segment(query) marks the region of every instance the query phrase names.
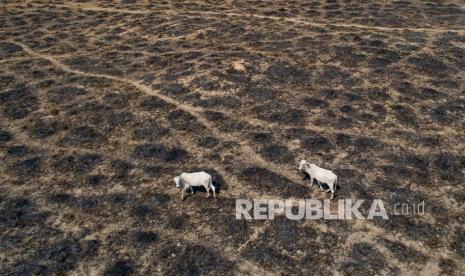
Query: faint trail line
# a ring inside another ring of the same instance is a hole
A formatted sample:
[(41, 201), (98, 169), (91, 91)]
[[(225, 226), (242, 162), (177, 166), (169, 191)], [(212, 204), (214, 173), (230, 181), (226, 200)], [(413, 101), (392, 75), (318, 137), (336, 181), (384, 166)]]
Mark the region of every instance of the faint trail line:
[[(55, 66), (65, 71), (90, 77), (94, 77), (103, 78), (125, 83), (134, 86), (148, 95), (152, 95), (160, 98), (191, 114), (195, 117), (212, 132), (216, 136), (224, 140), (232, 140), (241, 145), (243, 152), (258, 164), (265, 167), (270, 167), (277, 171), (296, 183), (300, 183), (300, 178), (291, 173), (283, 173), (283, 171), (289, 172), (289, 168), (283, 165), (274, 164), (265, 160), (244, 140), (223, 132), (214, 126), (205, 118), (203, 114), (206, 110), (202, 108), (186, 104), (164, 95), (154, 90), (150, 87), (139, 82), (132, 80), (110, 75), (91, 73), (73, 69), (59, 61), (53, 56), (41, 54), (31, 49), (26, 45), (15, 41), (10, 41), (22, 47), (28, 54), (34, 57), (45, 59), (49, 61)], [(279, 124), (273, 123), (249, 116), (238, 115), (225, 110), (219, 112), (235, 120), (244, 122), (252, 126), (275, 128), (283, 128)], [(417, 147), (413, 146), (408, 142), (397, 140), (382, 138), (378, 136), (364, 133), (357, 133), (365, 137), (377, 139), (389, 145), (400, 146), (407, 150), (410, 146), (417, 150), (422, 150), (421, 147)], [(330, 134), (354, 134), (341, 130), (334, 130), (319, 126), (313, 125), (302, 126), (305, 129), (316, 132)], [(283, 127), (290, 130), (294, 126), (287, 127)]]
[[(18, 61), (22, 61), (27, 59), (31, 59), (31, 57), (28, 57), (27, 56), (23, 57), (9, 58), (4, 59), (0, 59), (0, 63), (13, 62)], [(32, 59), (34, 59), (33, 57)]]
[(238, 248), (239, 253), (241, 251), (248, 246), (249, 243), (252, 242), (258, 238), (266, 229), (271, 223), (271, 220), (266, 220), (263, 225), (254, 227), (253, 232), (246, 241), (241, 244)]
[[(294, 173), (292, 173), (292, 169), (287, 166), (266, 161), (252, 148), (246, 140), (237, 137), (224, 132), (215, 127), (211, 122), (204, 118), (205, 109), (185, 104), (154, 90), (148, 86), (136, 81), (115, 76), (103, 74), (91, 73), (73, 69), (59, 61), (52, 56), (39, 53), (33, 50), (23, 43), (12, 41), (10, 42), (21, 46), (25, 52), (32, 56), (47, 60), (57, 67), (64, 71), (80, 75), (107, 79), (131, 85), (135, 87), (146, 94), (157, 97), (187, 112), (193, 116), (217, 137), (224, 141), (225, 140), (234, 141), (240, 145), (241, 151), (245, 159), (249, 160), (265, 168), (268, 168), (279, 173), (295, 183), (301, 185), (301, 179)], [(265, 127), (267, 126), (272, 128), (279, 127), (283, 127), (273, 123), (268, 122), (255, 118), (247, 117), (246, 123), (253, 126)], [(313, 125), (303, 127), (312, 131), (332, 134), (345, 133), (344, 131), (330, 130), (318, 126)], [(363, 136), (368, 137), (375, 138), (390, 145), (395, 145), (407, 148), (408, 143), (398, 141), (392, 142), (377, 136), (367, 135)], [(237, 121), (244, 121), (245, 118), (224, 110), (220, 112)]]
[(86, 11), (106, 12), (113, 13), (141, 14), (149, 14), (156, 13), (156, 11), (148, 10), (132, 10), (128, 9), (108, 8), (92, 5), (80, 3), (62, 4), (48, 4), (40, 3), (24, 2), (22, 3), (12, 4), (8, 4), (2, 7), (6, 10), (9, 9), (21, 8), (23, 12), (24, 11), (34, 11), (33, 7), (41, 7), (49, 9), (63, 9), (63, 8)]
[[(240, 17), (252, 17), (262, 19), (267, 19), (277, 21), (284, 21), (318, 27), (332, 27), (353, 28), (371, 30), (376, 30), (389, 32), (396, 31), (413, 31), (437, 33), (446, 32), (453, 32), (465, 34), (465, 30), (456, 29), (409, 27), (390, 27), (372, 26), (353, 23), (334, 23), (312, 22), (308, 21), (304, 18), (300, 17), (287, 17), (271, 16), (247, 13), (227, 12), (201, 11), (180, 10), (179, 12), (173, 12), (172, 10), (166, 11), (168, 10), (150, 10), (109, 8), (94, 6), (96, 5), (82, 4), (62, 4), (47, 8), (65, 8), (77, 10), (115, 13), (138, 14), (156, 14), (179, 15), (184, 13), (188, 15), (190, 14), (205, 15)], [(31, 3), (32, 5), (39, 6), (45, 6), (46, 4)]]
[[(247, 142), (234, 136), (222, 132), (215, 127), (206, 119), (201, 115), (203, 111), (191, 106), (179, 102), (167, 96), (157, 92), (148, 86), (135, 81), (110, 75), (91, 73), (73, 69), (57, 60), (52, 56), (39, 53), (33, 50), (26, 45), (22, 43), (14, 41), (9, 41), (21, 47), (27, 54), (47, 60), (57, 67), (66, 72), (67, 72), (90, 77), (103, 78), (131, 85), (143, 92), (149, 95), (155, 96), (189, 113), (193, 116), (217, 137), (221, 138), (223, 140), (228, 140), (233, 141), (239, 144), (242, 152), (246, 159), (250, 160), (266, 168), (267, 167), (275, 171), (283, 172), (283, 167), (266, 161), (258, 154), (254, 150)], [(296, 182), (299, 178), (289, 173), (283, 173), (283, 175)]]
[[(215, 128), (214, 134), (219, 137), (226, 140), (234, 140), (246, 148), (245, 150), (259, 158), (257, 162), (263, 165), (270, 166), (271, 163), (262, 158), (248, 145), (244, 145), (245, 141), (236, 138), (230, 135), (224, 135), (223, 132), (217, 129), (207, 120), (206, 120), (202, 114), (206, 111), (204, 108), (194, 106), (183, 103), (157, 92), (148, 86), (136, 81), (110, 75), (91, 73), (73, 69), (70, 67), (57, 60), (55, 56), (45, 55), (34, 51), (24, 44), (14, 41), (10, 41), (22, 47), (30, 55), (48, 60), (57, 67), (61, 68), (62, 70), (91, 77), (105, 78), (124, 83), (134, 86), (145, 93), (151, 95), (156, 96), (186, 111), (194, 116), (198, 119), (209, 129)], [(221, 113), (235, 120), (244, 122), (252, 126), (275, 128), (283, 128), (279, 124), (266, 121), (253, 117), (249, 116), (238, 115), (226, 110), (216, 111), (218, 110), (210, 109), (209, 110)], [(389, 145), (394, 145), (406, 148), (412, 147), (418, 150), (421, 150), (421, 148), (410, 145), (410, 143), (402, 141), (382, 138), (378, 136), (363, 133), (357, 133), (365, 137), (377, 139)], [(338, 130), (334, 130), (312, 124), (300, 127), (311, 131), (329, 134), (345, 134), (350, 135), (354, 133)], [(296, 182), (298, 178), (294, 179), (292, 175), (287, 174), (288, 178), (292, 179)], [(284, 126), (285, 129), (291, 129), (295, 126)], [(277, 167), (281, 167), (280, 165), (276, 165)]]
[(277, 123), (265, 121), (250, 115), (242, 114), (244, 115), (237, 115), (229, 111), (225, 110), (218, 110), (210, 109), (210, 111), (218, 112), (223, 114), (235, 120), (244, 122), (252, 126), (256, 127), (269, 128), (273, 129), (275, 128), (288, 130), (296, 128), (299, 128), (311, 131), (317, 133), (321, 133), (333, 135), (344, 134), (350, 136), (359, 135), (365, 138), (369, 138), (376, 139), (388, 145), (395, 146), (399, 146), (405, 149), (412, 148), (420, 152), (424, 152), (424, 147), (413, 145), (410, 142), (396, 139), (392, 137), (390, 138), (383, 138), (379, 136), (367, 133), (366, 131), (360, 130), (355, 133), (356, 129), (351, 131), (341, 130), (318, 126), (308, 121), (307, 120), (307, 125), (295, 126), (284, 126)]
[(281, 21), (286, 21), (295, 23), (308, 25), (318, 27), (325, 27), (330, 26), (348, 28), (368, 29), (384, 31), (404, 31), (406, 30), (411, 31), (434, 32), (432, 33), (443, 32), (450, 32), (465, 33), (464, 30), (453, 29), (433, 28), (421, 28), (399, 27), (389, 27), (371, 26), (359, 24), (334, 23), (326, 23), (310, 22), (298, 17), (287, 17), (271, 16), (252, 14), (243, 14), (226, 12), (224, 13), (219, 12), (201, 11), (188, 11), (185, 13), (207, 14), (220, 16), (243, 17), (254, 17), (262, 19), (267, 19)]

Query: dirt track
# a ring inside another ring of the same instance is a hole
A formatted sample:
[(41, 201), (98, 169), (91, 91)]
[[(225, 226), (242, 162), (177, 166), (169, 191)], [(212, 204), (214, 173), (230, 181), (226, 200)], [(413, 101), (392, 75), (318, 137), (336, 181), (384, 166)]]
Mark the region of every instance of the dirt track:
[[(239, 1), (232, 1), (64, 1), (0, 1), (0, 239), (0, 272), (16, 274), (128, 274), (321, 274), (325, 275), (406, 274), (462, 274), (465, 270), (465, 72), (465, 7), (461, 1), (354, 1)], [(270, 221), (235, 221), (235, 198), (328, 198), (327, 194), (303, 181), (296, 168), (302, 157), (336, 172), (340, 180), (339, 198), (383, 199), (390, 212), (395, 203), (425, 203), (426, 211), (424, 216), (391, 216), (389, 220), (321, 220), (293, 221), (281, 218)], [(181, 172), (202, 169), (212, 173), (221, 189), (218, 199), (208, 198), (200, 191), (182, 202), (171, 178)]]

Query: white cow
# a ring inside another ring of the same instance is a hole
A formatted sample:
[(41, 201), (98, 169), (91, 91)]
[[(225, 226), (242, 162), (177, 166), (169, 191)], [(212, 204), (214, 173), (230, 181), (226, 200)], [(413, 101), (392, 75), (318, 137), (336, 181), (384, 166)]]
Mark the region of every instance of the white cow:
[(309, 175), (311, 179), (311, 185), (313, 185), (313, 179), (316, 179), (319, 183), (320, 189), (323, 190), (323, 189), (320, 183), (324, 183), (328, 185), (330, 190), (327, 191), (332, 193), (331, 198), (332, 199), (333, 199), (335, 192), (337, 184), (337, 175), (332, 172), (332, 171), (321, 168), (313, 164), (308, 163), (306, 160), (301, 160), (299, 167), (299, 171), (303, 171)]
[(176, 188), (181, 188), (182, 193), (181, 198), (182, 201), (184, 198), (184, 192), (190, 189), (191, 193), (193, 193), (193, 186), (203, 186), (207, 192), (210, 198), (210, 187), (213, 192), (214, 197), (216, 198), (216, 189), (214, 185), (213, 187), (212, 180), (212, 176), (204, 171), (200, 172), (188, 173), (183, 173), (180, 175), (173, 178), (173, 180), (176, 184)]

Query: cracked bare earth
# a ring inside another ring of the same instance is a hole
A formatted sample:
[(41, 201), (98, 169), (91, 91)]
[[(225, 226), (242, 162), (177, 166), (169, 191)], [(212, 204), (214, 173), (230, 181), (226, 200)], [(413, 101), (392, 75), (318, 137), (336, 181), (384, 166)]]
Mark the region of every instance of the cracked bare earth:
[[(462, 275), (465, 271), (465, 6), (463, 1), (347, 1), (260, 0), (110, 1), (0, 1), (0, 274), (5, 275), (88, 275), (171, 274), (194, 275), (292, 274), (309, 275)], [(329, 196), (302, 178), (297, 169), (299, 161), (304, 158), (337, 173), (340, 185), (336, 198), (382, 199), (390, 215), (389, 220), (290, 220), (281, 216), (267, 221), (235, 220), (235, 198), (324, 199)], [(212, 174), (220, 192), (216, 200), (199, 191), (183, 200), (171, 179), (182, 172), (204, 170)], [(424, 215), (392, 215), (392, 205), (425, 202)]]

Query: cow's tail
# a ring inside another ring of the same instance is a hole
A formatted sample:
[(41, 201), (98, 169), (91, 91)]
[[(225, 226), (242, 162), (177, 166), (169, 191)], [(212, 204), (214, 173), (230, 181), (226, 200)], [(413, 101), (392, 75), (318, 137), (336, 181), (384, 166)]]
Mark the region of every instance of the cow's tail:
[(336, 176), (334, 184), (334, 189), (336, 192), (338, 180), (338, 177)]

